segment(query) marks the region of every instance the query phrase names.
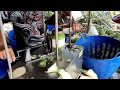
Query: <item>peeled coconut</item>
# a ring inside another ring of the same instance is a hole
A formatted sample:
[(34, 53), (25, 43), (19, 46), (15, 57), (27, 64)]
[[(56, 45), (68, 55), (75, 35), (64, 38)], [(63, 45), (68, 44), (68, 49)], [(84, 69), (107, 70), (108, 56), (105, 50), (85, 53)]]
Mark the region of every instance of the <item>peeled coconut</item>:
[(86, 72), (85, 73), (86, 75), (94, 79), (98, 79), (98, 77), (95, 72), (91, 69), (90, 69)]
[(60, 76), (59, 80), (60, 79), (72, 79), (70, 74), (63, 69), (59, 69), (58, 72), (58, 73)]
[(38, 66), (43, 68), (46, 67), (46, 61), (47, 63), (46, 59), (43, 59), (38, 65)]
[(93, 79), (91, 77), (82, 75), (79, 79)]
[(23, 65), (22, 67), (19, 67), (13, 71), (13, 78), (17, 78), (20, 77), (26, 73), (26, 69)]
[(56, 63), (55, 63), (49, 68), (48, 69), (46, 73), (50, 73), (57, 72), (58, 68)]

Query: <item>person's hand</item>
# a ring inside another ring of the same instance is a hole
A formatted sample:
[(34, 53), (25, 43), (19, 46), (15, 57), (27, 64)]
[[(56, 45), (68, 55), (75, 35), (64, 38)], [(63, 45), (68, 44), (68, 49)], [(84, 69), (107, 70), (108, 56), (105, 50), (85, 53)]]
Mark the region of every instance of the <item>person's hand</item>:
[[(11, 47), (9, 48), (8, 48), (10, 55), (10, 57), (12, 61), (9, 62), (13, 63), (11, 62), (15, 61), (15, 56), (13, 51)], [(8, 58), (7, 57), (5, 49), (1, 51), (0, 52), (0, 59), (4, 60)]]
[(80, 31), (81, 30), (81, 26), (78, 22), (77, 24), (73, 23), (72, 30), (75, 31)]

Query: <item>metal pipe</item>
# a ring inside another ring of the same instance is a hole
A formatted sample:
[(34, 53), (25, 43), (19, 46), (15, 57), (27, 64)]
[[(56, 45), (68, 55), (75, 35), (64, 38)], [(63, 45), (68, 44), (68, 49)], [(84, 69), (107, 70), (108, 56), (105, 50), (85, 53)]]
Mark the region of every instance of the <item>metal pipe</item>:
[(72, 14), (70, 10), (70, 18), (69, 31), (69, 48), (71, 48), (71, 33), (72, 21)]
[(43, 11), (43, 26), (44, 32), (45, 42), (46, 40), (46, 29), (45, 18), (45, 11)]
[(7, 57), (8, 65), (9, 69), (9, 73), (8, 74), (10, 79), (14, 78), (12, 76), (12, 71), (11, 62), (9, 61), (12, 61), (10, 57), (10, 55), (7, 44), (5, 34), (3, 27), (3, 24), (1, 14), (2, 11), (0, 11), (0, 27), (3, 40), (4, 44)]
[(58, 62), (58, 11), (55, 11), (55, 23), (56, 35), (56, 58)]
[(45, 46), (45, 44), (40, 44), (42, 45), (39, 45), (32, 47), (24, 49), (17, 51), (17, 57), (16, 58), (22, 57), (20, 55), (21, 52), (24, 52), (28, 50), (26, 49), (30, 49), (30, 50), (35, 48)]

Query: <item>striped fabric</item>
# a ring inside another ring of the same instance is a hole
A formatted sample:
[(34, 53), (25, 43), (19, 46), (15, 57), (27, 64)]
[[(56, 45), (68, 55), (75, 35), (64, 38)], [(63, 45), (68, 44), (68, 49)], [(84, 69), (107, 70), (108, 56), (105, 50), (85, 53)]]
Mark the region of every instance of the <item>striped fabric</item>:
[(18, 27), (22, 30), (20, 31), (23, 37), (25, 42), (26, 42), (27, 45), (32, 46), (37, 45), (42, 43), (43, 40), (44, 42), (44, 37), (40, 34), (43, 34), (43, 15), (42, 11), (12, 11), (10, 16), (10, 20), (12, 21), (14, 26)]

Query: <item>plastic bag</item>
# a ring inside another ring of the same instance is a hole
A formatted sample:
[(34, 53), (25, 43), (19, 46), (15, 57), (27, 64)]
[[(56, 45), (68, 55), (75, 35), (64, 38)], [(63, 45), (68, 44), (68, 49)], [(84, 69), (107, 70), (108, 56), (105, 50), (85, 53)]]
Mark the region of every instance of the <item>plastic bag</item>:
[(99, 34), (96, 28), (95, 29), (95, 25), (94, 27), (92, 23), (90, 23), (90, 28), (88, 34), (89, 35), (94, 36), (95, 35), (99, 35)]

